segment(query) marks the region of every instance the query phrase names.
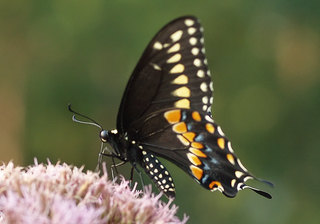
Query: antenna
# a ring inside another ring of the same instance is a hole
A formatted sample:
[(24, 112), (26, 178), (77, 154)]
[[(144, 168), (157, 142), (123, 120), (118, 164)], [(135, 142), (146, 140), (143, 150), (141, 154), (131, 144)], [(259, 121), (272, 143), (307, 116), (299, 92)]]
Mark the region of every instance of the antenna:
[[(72, 120), (75, 122), (83, 124), (86, 124), (93, 125), (100, 128), (101, 129), (100, 134), (100, 138), (102, 142), (100, 152), (98, 158), (98, 164), (95, 170), (97, 172), (99, 171), (102, 163), (102, 157), (105, 156), (104, 152), (103, 143), (107, 141), (103, 141), (107, 136), (108, 135), (106, 131), (102, 128), (103, 127), (96, 122), (96, 121), (89, 117), (84, 115), (77, 112), (72, 109), (71, 110), (71, 105), (69, 102), (68, 107), (69, 111), (84, 118), (89, 120), (91, 122), (81, 121), (76, 119), (74, 114), (72, 117)], [(112, 158), (114, 164), (113, 156), (110, 155)], [(112, 170), (112, 175), (114, 176), (113, 172)], [(103, 132), (103, 136), (102, 134)]]
[(91, 118), (88, 118), (90, 117), (84, 115), (77, 112), (72, 109), (71, 110), (71, 105), (69, 102), (68, 107), (69, 111), (73, 113), (89, 120), (90, 121), (92, 122), (81, 121), (76, 119), (74, 114), (72, 117), (72, 120), (75, 122), (83, 124), (86, 124), (93, 125), (100, 128), (102, 130), (104, 130), (101, 125), (99, 125), (96, 121)]

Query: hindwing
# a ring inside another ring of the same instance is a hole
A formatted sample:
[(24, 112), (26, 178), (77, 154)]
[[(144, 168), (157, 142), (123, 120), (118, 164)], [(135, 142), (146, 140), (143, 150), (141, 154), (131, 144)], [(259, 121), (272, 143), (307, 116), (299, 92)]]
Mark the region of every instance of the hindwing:
[(209, 115), (204, 113), (188, 109), (172, 109), (153, 114), (143, 121), (135, 122), (132, 128), (132, 133), (138, 133), (139, 145), (145, 150), (149, 151), (174, 163), (187, 173), (202, 186), (212, 191), (219, 190), (229, 197), (235, 197), (238, 191), (245, 188), (249, 188), (266, 197), (271, 198), (269, 194), (260, 190), (248, 186), (244, 183), (249, 179), (256, 178), (250, 174), (235, 155), (232, 148), (231, 143), (225, 136), (220, 126), (215, 123)]

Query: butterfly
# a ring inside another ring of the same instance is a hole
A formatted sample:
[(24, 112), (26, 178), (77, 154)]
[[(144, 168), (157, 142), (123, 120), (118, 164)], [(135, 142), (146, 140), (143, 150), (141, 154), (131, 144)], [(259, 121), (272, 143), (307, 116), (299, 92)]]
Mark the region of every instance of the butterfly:
[(123, 96), (117, 118), (117, 128), (109, 131), (103, 130), (99, 134), (101, 141), (109, 144), (111, 154), (107, 154), (102, 149), (100, 156), (107, 155), (120, 160), (124, 163), (130, 162), (137, 171), (139, 165), (162, 193), (171, 198), (175, 198), (175, 186), (172, 176), (157, 157), (158, 156), (170, 161), (179, 167), (203, 187), (212, 191), (218, 190), (228, 197), (235, 197), (239, 190), (248, 188), (267, 198), (272, 198), (270, 194), (245, 184), (248, 179), (256, 179), (271, 185), (271, 183), (256, 178), (250, 174), (235, 155), (230, 142), (223, 132), (221, 128), (213, 119), (211, 113), (211, 107), (213, 100), (213, 85), (205, 54), (203, 30), (198, 19), (191, 16), (186, 16), (174, 20), (162, 28), (151, 41), (143, 53), (130, 78)]

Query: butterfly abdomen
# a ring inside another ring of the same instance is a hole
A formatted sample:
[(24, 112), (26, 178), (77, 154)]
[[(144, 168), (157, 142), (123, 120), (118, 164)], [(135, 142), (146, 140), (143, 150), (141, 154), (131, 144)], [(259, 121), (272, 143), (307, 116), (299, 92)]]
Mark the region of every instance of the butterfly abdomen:
[(166, 196), (170, 198), (174, 198), (175, 196), (175, 186), (172, 178), (169, 172), (165, 167), (152, 153), (142, 150), (142, 164), (141, 164), (144, 170), (149, 177), (157, 187), (159, 190), (163, 192)]

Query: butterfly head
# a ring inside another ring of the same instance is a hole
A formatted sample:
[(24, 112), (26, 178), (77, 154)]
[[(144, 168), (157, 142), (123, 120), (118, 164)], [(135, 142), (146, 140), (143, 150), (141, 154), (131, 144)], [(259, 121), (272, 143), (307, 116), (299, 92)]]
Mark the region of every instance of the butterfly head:
[(100, 139), (103, 143), (105, 143), (109, 141), (109, 135), (108, 131), (104, 130), (103, 130), (99, 133)]
[(114, 139), (119, 139), (118, 134), (118, 133), (117, 129), (112, 129), (114, 130), (107, 131), (103, 129), (102, 129), (99, 134), (100, 140), (104, 143), (108, 143), (112, 145), (112, 143), (116, 140)]

